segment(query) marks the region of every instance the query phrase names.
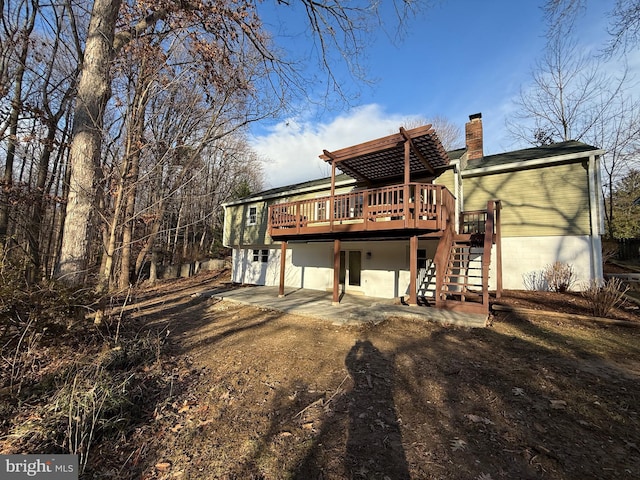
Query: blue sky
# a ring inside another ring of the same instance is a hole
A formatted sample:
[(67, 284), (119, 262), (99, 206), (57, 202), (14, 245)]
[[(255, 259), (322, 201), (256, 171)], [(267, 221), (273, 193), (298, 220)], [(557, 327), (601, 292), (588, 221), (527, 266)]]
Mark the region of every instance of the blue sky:
[[(345, 90), (360, 92), (350, 100), (349, 105), (337, 110), (321, 109), (317, 105), (301, 104), (293, 115), (253, 125), (250, 139), (252, 146), (265, 160), (265, 189), (329, 175), (329, 168), (317, 158), (323, 149), (334, 150), (393, 133), (408, 119), (441, 116), (463, 128), (470, 114), (482, 112), (485, 141), (485, 154), (497, 153), (525, 146), (509, 137), (505, 127), (505, 120), (514, 108), (514, 100), (529, 83), (536, 59), (543, 53), (545, 25), (540, 0), (441, 0), (409, 22), (406, 36), (397, 42), (389, 37), (394, 35), (393, 25), (378, 30), (371, 45), (366, 49), (367, 78), (374, 82), (369, 86), (356, 83), (342, 72)], [(592, 1), (578, 25), (582, 44), (587, 48), (598, 48), (606, 38), (606, 16), (601, 1)], [(294, 54), (310, 51), (313, 47), (304, 31), (289, 30), (295, 34), (287, 43)], [(283, 22), (289, 22), (302, 12), (293, 11)], [(276, 25), (275, 17), (268, 17), (269, 24)]]

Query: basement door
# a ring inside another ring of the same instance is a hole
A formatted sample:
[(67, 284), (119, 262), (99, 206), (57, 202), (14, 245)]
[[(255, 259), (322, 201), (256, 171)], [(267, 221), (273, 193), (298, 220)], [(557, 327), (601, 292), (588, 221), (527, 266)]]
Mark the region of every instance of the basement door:
[(361, 292), (361, 251), (350, 250), (348, 251), (340, 251), (340, 266), (339, 279), (342, 292)]

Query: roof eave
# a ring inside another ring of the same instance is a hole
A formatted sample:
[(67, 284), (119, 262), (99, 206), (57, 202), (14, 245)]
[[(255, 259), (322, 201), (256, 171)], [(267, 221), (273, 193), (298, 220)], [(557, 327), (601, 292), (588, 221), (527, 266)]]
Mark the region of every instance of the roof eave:
[[(321, 183), (311, 186), (290, 189), (264, 195), (258, 194), (241, 199), (228, 201), (221, 204), (224, 207), (252, 203), (295, 195), (317, 191), (326, 190), (327, 186), (330, 185), (330, 178), (327, 178), (325, 183)], [(348, 178), (349, 179), (339, 180), (335, 183), (336, 187), (349, 185), (357, 183), (356, 179)]]
[(605, 150), (598, 149), (588, 150), (580, 152), (536, 159), (512, 162), (499, 165), (485, 167), (481, 167), (463, 170), (461, 173), (463, 177), (469, 177), (480, 176), (511, 171), (528, 169), (553, 164), (569, 163), (583, 159), (592, 156), (601, 156), (605, 154)]

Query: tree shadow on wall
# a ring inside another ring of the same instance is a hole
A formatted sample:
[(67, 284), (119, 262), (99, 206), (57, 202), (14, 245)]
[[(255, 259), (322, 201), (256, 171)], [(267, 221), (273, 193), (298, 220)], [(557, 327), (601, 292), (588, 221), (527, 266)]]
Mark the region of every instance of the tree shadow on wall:
[(394, 371), (393, 362), (387, 358), (369, 341), (358, 340), (348, 353), (344, 362), (353, 380), (353, 388), (349, 395), (349, 427), (345, 460), (345, 467), (350, 479), (381, 479), (390, 478), (396, 480), (410, 479), (407, 461), (402, 443), (402, 438), (393, 398), (393, 385)]

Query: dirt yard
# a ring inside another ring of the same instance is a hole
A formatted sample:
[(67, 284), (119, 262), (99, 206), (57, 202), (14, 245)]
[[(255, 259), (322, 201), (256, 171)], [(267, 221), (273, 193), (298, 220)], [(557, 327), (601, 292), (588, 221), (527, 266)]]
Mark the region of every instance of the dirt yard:
[[(224, 283), (225, 276), (208, 275), (163, 283), (138, 293), (121, 318), (140, 338), (163, 339), (164, 344), (147, 364), (131, 372), (141, 396), (131, 417), (118, 434), (94, 439), (83, 478), (168, 479), (301, 479), (310, 480), (351, 479), (401, 480), (406, 479), (637, 479), (640, 471), (640, 328), (606, 326), (572, 319), (572, 313), (585, 313), (580, 297), (508, 293), (502, 303), (566, 311), (566, 318), (519, 314), (500, 312), (487, 329), (466, 329), (441, 326), (425, 321), (392, 319), (375, 326), (339, 327), (324, 321), (218, 300), (202, 293)], [(44, 444), (32, 433), (15, 434), (20, 428), (34, 432), (46, 421), (45, 401), (23, 394), (21, 401), (5, 405), (0, 453), (35, 453), (63, 448)], [(631, 303), (611, 316), (640, 322), (637, 307)], [(98, 357), (122, 350), (101, 348)], [(131, 359), (121, 355), (118, 365), (126, 365)]]
[(636, 479), (640, 471), (640, 341), (640, 329), (600, 326), (565, 320), (526, 317), (508, 312), (498, 315), (489, 329), (448, 328), (425, 322), (394, 319), (376, 326), (336, 327), (322, 321), (191, 295), (204, 287), (200, 285), (171, 288), (171, 296), (159, 297), (151, 290), (138, 306), (132, 320), (167, 333), (172, 349), (161, 365), (172, 384), (171, 401), (150, 399), (144, 421), (129, 435), (125, 446), (105, 447), (104, 457), (90, 466), (96, 477), (211, 479), (527, 479)]

